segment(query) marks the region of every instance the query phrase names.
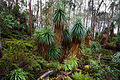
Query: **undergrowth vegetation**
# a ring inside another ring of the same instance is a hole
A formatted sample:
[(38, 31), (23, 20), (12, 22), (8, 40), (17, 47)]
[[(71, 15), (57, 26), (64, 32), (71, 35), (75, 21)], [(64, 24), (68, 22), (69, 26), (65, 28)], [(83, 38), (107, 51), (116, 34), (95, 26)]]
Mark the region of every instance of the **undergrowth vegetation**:
[[(114, 29), (116, 24), (119, 24), (120, 20), (112, 20), (111, 24), (107, 24), (111, 26), (110, 27), (95, 31), (93, 27), (88, 27), (87, 24), (88, 23), (86, 20), (82, 19), (82, 15), (85, 15), (81, 13), (80, 13), (79, 17), (71, 19), (70, 13), (76, 14), (70, 11), (72, 8), (74, 12), (74, 10), (76, 6), (71, 1), (73, 0), (70, 0), (63, 5), (64, 1), (67, 1), (65, 0), (60, 0), (53, 2), (54, 3), (48, 1), (47, 5), (44, 6), (44, 9), (41, 5), (37, 7), (42, 9), (40, 9), (40, 23), (39, 20), (39, 16), (34, 14), (39, 14), (39, 10), (38, 9), (37, 13), (29, 9), (29, 11), (27, 9), (25, 10), (20, 7), (22, 6), (26, 6), (26, 3), (23, 3), (24, 0), (17, 0), (11, 4), (12, 0), (10, 0), (11, 5), (8, 6), (9, 2), (9, 0), (1, 0), (0, 3), (0, 59), (0, 80), (119, 80), (120, 78), (120, 33), (116, 34), (114, 34)], [(69, 11), (69, 18), (66, 11), (66, 6), (69, 2), (70, 7)], [(98, 14), (94, 14), (100, 16), (100, 14), (103, 14), (108, 15), (105, 13), (100, 13)], [(88, 14), (86, 16), (89, 20)], [(29, 4), (29, 8), (30, 8), (30, 2)], [(91, 25), (95, 26), (96, 24)], [(1, 4), (1, 2), (3, 3), (5, 4)], [(81, 18), (79, 18), (80, 16), (81, 14)], [(86, 25), (84, 25), (85, 23), (86, 21)], [(42, 1), (44, 0), (39, 0)], [(43, 13), (46, 12), (45, 14)], [(97, 22), (97, 17), (96, 20)]]

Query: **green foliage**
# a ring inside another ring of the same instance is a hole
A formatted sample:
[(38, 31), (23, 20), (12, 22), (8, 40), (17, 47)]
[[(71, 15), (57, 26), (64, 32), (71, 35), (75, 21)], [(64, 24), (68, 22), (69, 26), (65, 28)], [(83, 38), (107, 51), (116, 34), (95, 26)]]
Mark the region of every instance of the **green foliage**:
[(72, 77), (75, 79), (73, 80), (94, 80), (94, 79), (90, 77), (88, 73), (86, 74), (82, 74), (81, 70), (78, 74), (78, 72), (75, 72), (73, 75), (72, 73)]
[(15, 4), (12, 10), (13, 13), (16, 18), (19, 17), (20, 13), (20, 9), (19, 11), (20, 7), (19, 4)]
[(98, 69), (99, 67), (98, 63), (96, 62), (98, 61), (90, 60), (90, 67), (93, 69)]
[(120, 34), (116, 35), (118, 36), (113, 37), (113, 40), (112, 41), (116, 43), (120, 43)]
[(85, 48), (87, 49), (83, 49), (82, 52), (82, 53), (86, 54), (85, 55), (90, 57), (92, 53), (91, 49), (89, 48)]
[(26, 73), (22, 71), (24, 70), (21, 69), (16, 69), (12, 71), (11, 74), (10, 80), (26, 80), (25, 75)]
[(111, 42), (109, 43), (108, 44), (108, 45), (113, 47), (117, 47), (115, 43), (116, 42)]
[(113, 30), (115, 28), (114, 21), (113, 21), (110, 26), (110, 29)]
[[(42, 58), (38, 56), (32, 55), (34, 54), (28, 53), (29, 54), (22, 52), (18, 52), (14, 53), (8, 53), (1, 58), (0, 59), (0, 74), (4, 75), (2, 76), (5, 77), (5, 75), (9, 75), (11, 71), (12, 70), (18, 68), (23, 68), (24, 70), (25, 71), (30, 73), (32, 74), (28, 74), (29, 78), (33, 79), (31, 80), (37, 80), (34, 78), (38, 78), (39, 76), (38, 72), (42, 70), (43, 69), (47, 69), (48, 67), (48, 62), (46, 61)], [(8, 76), (6, 76), (6, 80), (8, 80)], [(4, 70), (4, 74), (3, 72)]]
[(52, 46), (48, 49), (47, 54), (48, 59), (52, 60), (57, 59), (59, 58), (60, 50), (61, 52), (61, 47), (57, 45), (54, 43), (55, 44), (51, 45)]
[(63, 38), (62, 36), (63, 40), (62, 41), (66, 43), (68, 43), (72, 42), (72, 38), (70, 32), (69, 33), (68, 29), (65, 29), (63, 32)]
[(51, 68), (57, 69), (56, 68), (58, 69), (60, 67), (60, 63), (59, 62), (55, 62), (51, 61), (49, 64)]
[(97, 52), (101, 50), (101, 45), (97, 42), (92, 41), (90, 44), (90, 49), (91, 47), (92, 52)]
[(112, 60), (113, 62), (118, 63), (120, 64), (120, 52), (118, 52), (114, 54)]
[(26, 12), (22, 12), (20, 16), (20, 22), (22, 23), (26, 22), (27, 18), (27, 13)]
[(36, 29), (34, 34), (34, 38), (36, 42), (40, 44), (44, 44), (51, 45), (54, 41), (54, 34), (50, 26), (49, 26), (45, 28)]
[(56, 24), (61, 24), (65, 22), (66, 22), (65, 12), (63, 8), (61, 6), (61, 1), (59, 0), (57, 4), (57, 7), (54, 14), (53, 18), (53, 22)]
[(103, 32), (99, 33), (97, 37), (97, 41), (100, 41), (102, 37), (102, 33)]
[(119, 70), (114, 67), (114, 68), (113, 70), (110, 66), (106, 66), (108, 67), (105, 67), (105, 70), (106, 74), (110, 74), (112, 79), (119, 80), (119, 78), (120, 68)]
[(0, 21), (1, 23), (0, 24), (3, 29), (6, 28), (10, 28), (10, 29), (14, 27), (16, 24), (20, 24), (17, 22), (15, 22), (15, 19), (13, 15), (9, 14), (10, 15), (6, 15), (4, 14), (6, 13), (2, 12), (0, 14)]
[(88, 36), (92, 36), (92, 32), (90, 27), (89, 27), (86, 33), (87, 35)]
[(9, 53), (15, 53), (21, 51), (27, 52), (31, 52), (34, 47), (34, 43), (33, 45), (32, 41), (25, 40), (21, 39), (22, 40), (12, 39), (5, 39), (1, 40), (4, 42), (2, 44), (4, 48), (3, 47), (3, 51), (5, 51)]
[(74, 39), (81, 40), (84, 36), (85, 30), (84, 26), (83, 26), (80, 18), (78, 18), (73, 28), (72, 29), (72, 35)]
[(78, 67), (77, 59), (76, 56), (72, 56), (74, 57), (71, 57), (71, 59), (66, 61), (65, 62), (63, 66), (63, 68), (65, 71), (72, 70)]

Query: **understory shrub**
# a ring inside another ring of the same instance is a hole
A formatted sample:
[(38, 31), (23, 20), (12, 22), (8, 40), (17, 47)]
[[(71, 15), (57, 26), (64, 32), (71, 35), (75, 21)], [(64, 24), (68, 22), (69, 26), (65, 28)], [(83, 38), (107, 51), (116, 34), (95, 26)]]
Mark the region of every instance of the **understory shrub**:
[(3, 40), (2, 38), (3, 52), (4, 53), (14, 53), (23, 51), (27, 53), (33, 52), (32, 51), (34, 47), (35, 49), (34, 43), (33, 45), (32, 41), (20, 39), (21, 40), (14, 39), (10, 39), (4, 38)]
[(74, 80), (95, 80), (91, 77), (90, 76), (87, 72), (87, 74), (82, 74), (81, 70), (78, 74), (78, 72), (73, 73), (72, 76)]
[(66, 71), (76, 69), (78, 66), (77, 59), (75, 55), (71, 57), (70, 60), (65, 61), (63, 67), (64, 70)]
[(97, 52), (101, 50), (101, 44), (100, 46), (99, 42), (95, 42), (93, 40), (90, 44), (90, 49), (91, 47), (92, 52)]
[(26, 79), (25, 75), (28, 73), (24, 72), (23, 71), (22, 69), (16, 69), (11, 72), (10, 80), (26, 80)]
[(59, 58), (60, 50), (61, 52), (61, 47), (54, 43), (55, 44), (51, 45), (52, 46), (48, 49), (47, 54), (48, 59), (53, 60), (58, 59)]

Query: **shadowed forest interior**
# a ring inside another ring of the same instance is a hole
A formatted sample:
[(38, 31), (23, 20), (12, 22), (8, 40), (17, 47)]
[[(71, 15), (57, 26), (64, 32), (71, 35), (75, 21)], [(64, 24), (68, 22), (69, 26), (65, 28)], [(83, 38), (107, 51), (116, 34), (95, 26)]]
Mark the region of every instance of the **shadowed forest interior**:
[(120, 80), (120, 0), (0, 0), (0, 80)]

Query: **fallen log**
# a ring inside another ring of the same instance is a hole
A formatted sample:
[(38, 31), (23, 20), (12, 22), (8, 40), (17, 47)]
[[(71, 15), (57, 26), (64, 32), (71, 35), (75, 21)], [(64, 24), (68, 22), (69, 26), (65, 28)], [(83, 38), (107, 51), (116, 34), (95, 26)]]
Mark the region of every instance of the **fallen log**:
[[(112, 61), (112, 59), (110, 58), (102, 58), (101, 56), (100, 60)], [(96, 57), (91, 57), (96, 59), (98, 58)]]
[(36, 80), (41, 80), (55, 72), (57, 71), (52, 70), (50, 71), (49, 71), (45, 73), (39, 78)]

